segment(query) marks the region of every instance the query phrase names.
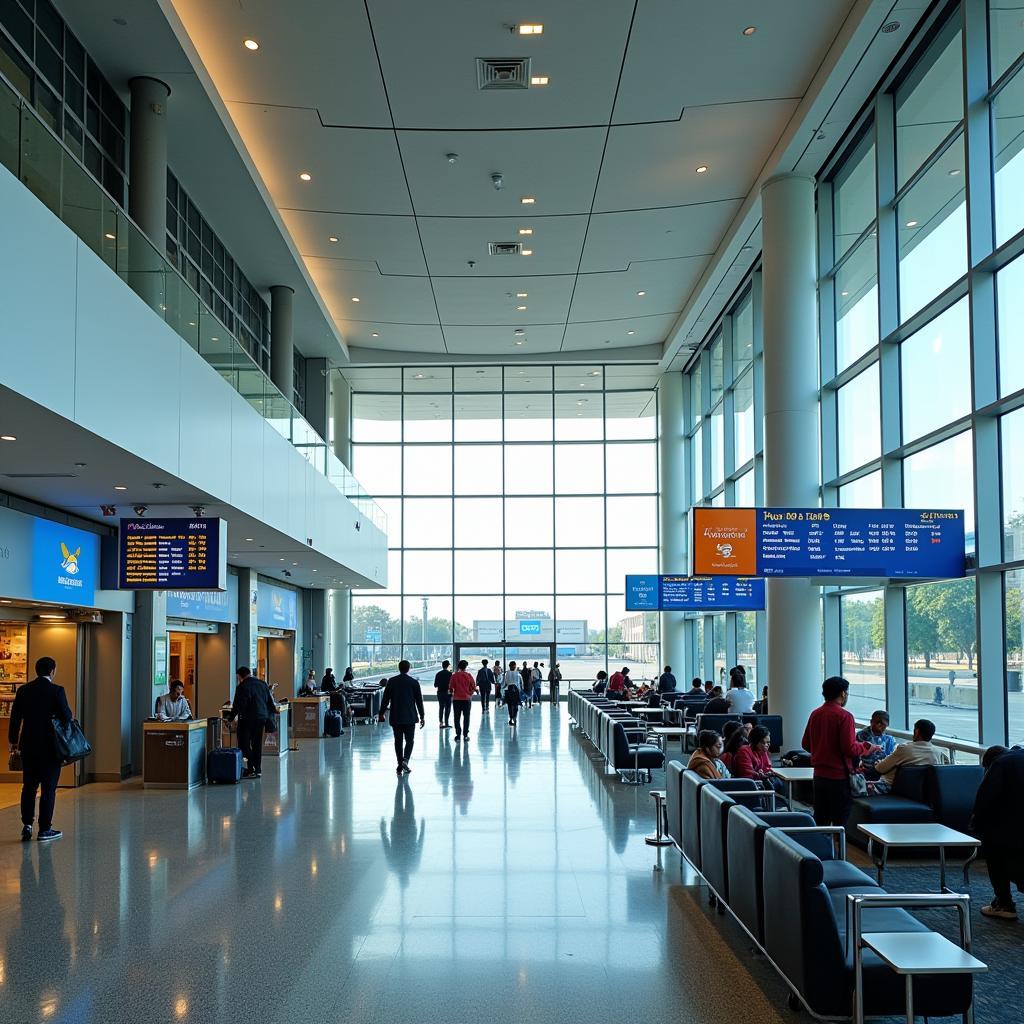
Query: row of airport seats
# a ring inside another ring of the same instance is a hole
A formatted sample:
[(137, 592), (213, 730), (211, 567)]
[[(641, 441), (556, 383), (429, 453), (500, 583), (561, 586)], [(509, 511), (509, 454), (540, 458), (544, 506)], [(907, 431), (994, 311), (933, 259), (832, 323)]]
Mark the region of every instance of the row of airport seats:
[[(964, 898), (951, 894), (920, 896), (891, 896), (860, 869), (845, 860), (845, 831), (840, 828), (820, 828), (807, 813), (758, 810), (751, 790), (734, 784), (751, 780), (706, 781), (674, 761), (668, 764), (666, 785), (670, 803), (674, 793), (677, 803), (674, 822), (670, 811), (669, 834), (687, 861), (703, 877), (720, 912), (728, 911), (777, 970), (791, 990), (790, 1008), (806, 1007), (814, 1016), (849, 1019), (854, 1013), (855, 955), (862, 934), (873, 932), (926, 932), (931, 930), (905, 910), (901, 904), (958, 908), (963, 916)], [(971, 975), (920, 976), (913, 981), (915, 1013), (928, 1017), (969, 1013), (973, 991)], [(863, 1006), (865, 1016), (902, 1016), (905, 1010), (905, 982), (869, 950), (862, 950)]]
[(642, 774), (650, 781), (652, 770), (661, 768), (664, 764), (664, 753), (660, 747), (646, 742), (646, 726), (615, 702), (586, 691), (569, 690), (569, 713), (577, 727), (598, 750), (608, 766), (621, 776), (628, 774), (633, 784), (640, 784)]
[(770, 738), (770, 749), (774, 752), (782, 751), (784, 741), (782, 717), (778, 715), (749, 713), (745, 714), (714, 713), (708, 714), (702, 713), (707, 701), (705, 697), (675, 697), (671, 694), (665, 694), (663, 698), (663, 704), (667, 709), (666, 720), (674, 725), (694, 724), (694, 736), (703, 729), (709, 729), (720, 732), (728, 721), (740, 721), (762, 726), (768, 730)]

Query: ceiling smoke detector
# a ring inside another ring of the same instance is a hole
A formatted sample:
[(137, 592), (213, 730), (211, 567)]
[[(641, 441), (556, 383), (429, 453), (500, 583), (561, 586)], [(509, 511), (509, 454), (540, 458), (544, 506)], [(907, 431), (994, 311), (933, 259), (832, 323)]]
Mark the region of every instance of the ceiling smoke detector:
[(477, 58), (478, 90), (528, 89), (530, 85), (531, 58)]
[(522, 243), (516, 242), (490, 242), (488, 245), (489, 254), (493, 256), (503, 256), (520, 255), (522, 251)]

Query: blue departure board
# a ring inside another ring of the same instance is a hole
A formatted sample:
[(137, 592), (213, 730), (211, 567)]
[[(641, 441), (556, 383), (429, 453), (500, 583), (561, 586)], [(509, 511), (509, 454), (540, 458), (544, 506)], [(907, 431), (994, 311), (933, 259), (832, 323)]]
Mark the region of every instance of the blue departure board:
[(226, 590), (227, 527), (224, 519), (197, 517), (193, 518), (148, 519), (121, 519), (119, 534), (118, 584), (121, 589), (138, 590)]
[(626, 575), (626, 611), (756, 611), (765, 608), (764, 580), (758, 578), (717, 576), (697, 577), (662, 575)]

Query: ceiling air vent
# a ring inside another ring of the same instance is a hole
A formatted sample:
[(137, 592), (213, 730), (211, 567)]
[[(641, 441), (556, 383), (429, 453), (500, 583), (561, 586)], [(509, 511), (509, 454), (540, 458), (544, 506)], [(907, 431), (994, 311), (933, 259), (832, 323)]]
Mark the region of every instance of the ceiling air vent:
[(481, 90), (528, 89), (530, 85), (531, 58), (515, 59), (477, 58), (478, 88)]
[(520, 255), (522, 250), (522, 244), (517, 242), (492, 242), (488, 244), (489, 254), (493, 256), (505, 256)]

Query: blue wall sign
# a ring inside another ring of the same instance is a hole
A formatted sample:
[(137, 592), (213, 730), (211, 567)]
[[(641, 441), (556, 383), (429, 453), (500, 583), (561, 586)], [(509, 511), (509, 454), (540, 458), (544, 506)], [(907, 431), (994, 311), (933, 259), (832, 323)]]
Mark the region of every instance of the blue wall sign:
[(260, 580), (258, 584), (257, 613), (258, 626), (293, 630), (297, 628), (297, 595), (295, 591), (264, 582)]
[(703, 577), (636, 575), (627, 575), (626, 580), (626, 611), (757, 611), (765, 608), (764, 580), (750, 577)]
[(44, 601), (85, 606), (93, 605), (99, 574), (100, 543), (97, 535), (41, 519), (34, 519), (32, 530), (32, 598)]
[(541, 624), (539, 620), (519, 620), (519, 631), (520, 635), (539, 636), (541, 633)]
[(367, 628), (365, 631), (365, 643), (370, 644), (380, 644), (382, 641), (382, 630), (379, 628)]
[(119, 533), (118, 584), (121, 589), (138, 590), (225, 590), (227, 582), (227, 530), (225, 521), (218, 518), (190, 518), (150, 519), (141, 517), (137, 519), (121, 519)]
[(230, 588), (226, 591), (168, 591), (167, 596), (167, 612), (167, 617), (226, 623), (238, 622), (237, 595), (237, 578), (232, 576), (229, 580)]

